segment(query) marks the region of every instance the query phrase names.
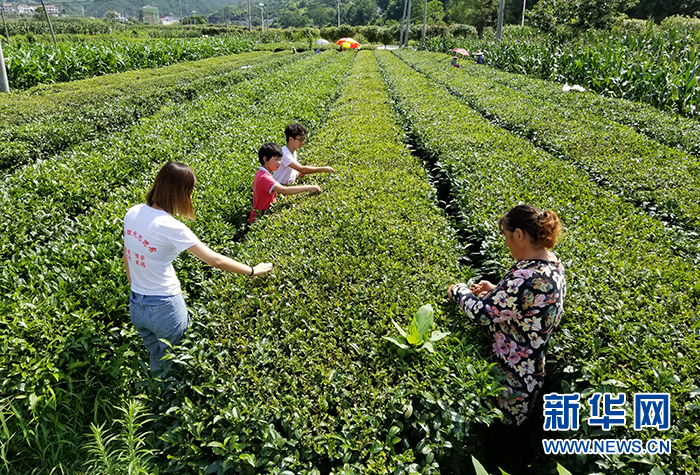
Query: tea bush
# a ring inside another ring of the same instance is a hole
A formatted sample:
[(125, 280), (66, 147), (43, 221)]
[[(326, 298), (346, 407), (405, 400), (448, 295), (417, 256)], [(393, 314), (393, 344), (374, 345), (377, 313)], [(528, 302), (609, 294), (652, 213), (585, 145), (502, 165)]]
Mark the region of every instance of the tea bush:
[[(318, 132), (313, 129), (305, 161), (332, 165), (337, 175), (318, 178), (324, 191), (320, 196), (300, 195), (285, 199), (252, 227), (239, 251), (253, 261), (272, 259), (276, 266), (272, 276), (251, 280), (235, 276), (222, 279), (219, 298), (208, 305), (206, 326), (198, 326), (175, 359), (180, 371), (156, 394), (161, 404), (155, 411), (163, 428), (168, 470), (240, 473), (252, 471), (274, 473), (382, 473), (397, 471), (433, 473), (455, 467), (467, 445), (474, 445), (473, 425), (500, 416), (487, 400), (499, 388), (489, 371), (489, 365), (475, 347), (474, 328), (467, 330), (461, 317), (445, 312), (445, 288), (458, 274), (459, 247), (445, 215), (434, 206), (433, 193), (421, 165), (406, 149), (371, 52), (360, 52), (336, 106)], [(390, 319), (405, 323), (424, 302), (437, 303), (437, 327), (454, 333), (435, 344), (435, 355), (420, 353), (400, 357), (394, 345), (382, 338), (396, 331)]]
[[(584, 110), (596, 117), (602, 117), (627, 126), (648, 137), (667, 146), (679, 149), (690, 154), (700, 154), (700, 127), (697, 121), (664, 111), (644, 103), (620, 100), (615, 98), (597, 94), (562, 94), (562, 85), (554, 82), (502, 71), (498, 69), (463, 61), (461, 66), (467, 74), (464, 80), (478, 80), (482, 82), (481, 88), (490, 86), (494, 88), (504, 86), (519, 93), (531, 102), (537, 101), (541, 107), (552, 105), (555, 109), (570, 108), (577, 110)], [(436, 63), (430, 73), (440, 70), (441, 74), (456, 78), (460, 76), (456, 71), (451, 73), (444, 71), (439, 65), (445, 63), (446, 58), (437, 54), (427, 56), (415, 55), (416, 58), (423, 58), (420, 68), (427, 73), (426, 68), (432, 60)], [(400, 55), (404, 60), (413, 57), (407, 50)]]
[(155, 70), (145, 70), (95, 78), (85, 81), (42, 87), (22, 93), (0, 95), (0, 169), (8, 172), (39, 159), (47, 159), (71, 147), (87, 142), (93, 147), (96, 140), (111, 140), (110, 135), (154, 114), (161, 108), (192, 100), (206, 92), (223, 88), (268, 72), (286, 63), (297, 60), (286, 55), (271, 55), (267, 53), (246, 53), (232, 57), (223, 57), (176, 65)]
[[(565, 225), (565, 236), (557, 251), (567, 267), (568, 293), (562, 327), (550, 349), (550, 390), (562, 393), (581, 392), (583, 398), (594, 392), (628, 393), (641, 392), (667, 392), (671, 394), (672, 426), (668, 433), (634, 432), (629, 428), (617, 428), (607, 433), (583, 425), (583, 434), (565, 433), (554, 437), (621, 437), (634, 438), (663, 437), (673, 440), (672, 454), (661, 456), (619, 456), (612, 458), (589, 456), (559, 458), (574, 474), (601, 470), (607, 473), (635, 473), (636, 466), (656, 466), (677, 473), (694, 473), (698, 467), (697, 453), (699, 421), (693, 400), (700, 385), (696, 368), (700, 360), (700, 321), (695, 317), (698, 305), (698, 237), (653, 218), (591, 180), (588, 174), (564, 159), (540, 150), (527, 141), (495, 125), (444, 89), (412, 69), (390, 52), (377, 51), (396, 104), (405, 120), (410, 141), (441, 173), (442, 184), (452, 190), (451, 210), (472, 241), (473, 258), (484, 272), (503, 272), (509, 260), (504, 245), (496, 236), (495, 220), (517, 202), (525, 202), (558, 212)], [(542, 470), (554, 462), (549, 459), (540, 461)], [(582, 406), (582, 420), (589, 416)]]
[[(700, 161), (695, 154), (683, 153), (674, 148), (666, 147), (651, 139), (640, 135), (630, 127), (615, 122), (604, 116), (595, 114), (578, 94), (564, 95), (549, 88), (549, 93), (529, 93), (536, 87), (527, 87), (525, 91), (501, 86), (499, 82), (488, 80), (490, 69), (467, 64), (465, 70), (446, 67), (445, 57), (438, 58), (419, 53), (401, 52), (400, 57), (404, 58), (414, 67), (428, 74), (498, 125), (520, 134), (553, 154), (567, 159), (589, 173), (592, 179), (611, 188), (613, 192), (646, 209), (651, 213), (673, 223), (684, 223), (692, 230), (699, 230), (700, 179), (696, 176)], [(700, 142), (689, 142), (693, 136), (700, 137), (700, 128), (695, 121), (687, 121), (685, 131), (677, 126), (678, 122), (667, 120), (668, 129), (675, 129), (695, 151)], [(640, 123), (644, 118), (636, 118), (637, 127), (650, 128)], [(628, 121), (632, 122), (636, 116), (628, 113)], [(625, 104), (619, 104), (617, 110), (621, 109)]]
[[(212, 247), (236, 256), (235, 242), (242, 235), (248, 213), (257, 146), (279, 135), (285, 124), (301, 118), (314, 125), (327, 105), (336, 98), (337, 83), (352, 61), (352, 56), (316, 55), (286, 66), (260, 78), (201, 96), (198, 100), (165, 110), (138, 125), (113, 143), (46, 163), (21, 177), (15, 173), (13, 190), (3, 190), (3, 207), (15, 223), (22, 223), (26, 232), (2, 243), (3, 265), (0, 284), (4, 297), (2, 301), (0, 408), (10, 407), (6, 428), (10, 435), (7, 459), (18, 472), (48, 473), (52, 469), (74, 469), (81, 464), (85, 451), (81, 449), (91, 421), (97, 426), (114, 415), (113, 405), (138, 392), (143, 375), (137, 360), (144, 358), (144, 348), (129, 322), (126, 306), (128, 291), (121, 261), (121, 218), (129, 206), (139, 202), (162, 163), (170, 159), (188, 162), (199, 176), (195, 207), (204, 221), (195, 221), (191, 227)], [(185, 257), (179, 265), (181, 281), (192, 306), (211, 298), (210, 283), (217, 274), (192, 258)], [(218, 220), (206, 220), (216, 208)], [(303, 106), (295, 107), (301, 95), (306, 99)], [(284, 94), (283, 86), (297, 93)]]

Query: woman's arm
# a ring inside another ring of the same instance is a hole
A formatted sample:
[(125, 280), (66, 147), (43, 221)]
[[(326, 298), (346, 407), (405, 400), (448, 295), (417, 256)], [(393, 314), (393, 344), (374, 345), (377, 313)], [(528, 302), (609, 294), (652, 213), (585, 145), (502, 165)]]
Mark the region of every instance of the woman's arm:
[[(486, 281), (483, 281), (470, 287), (463, 283), (454, 284), (449, 287), (447, 295), (450, 299), (455, 300), (465, 313), (469, 317), (477, 323), (484, 325), (489, 325), (494, 323), (494, 319), (499, 317), (499, 310), (497, 305), (495, 305), (494, 298), (504, 296), (498, 293), (506, 290), (503, 286), (503, 281), (496, 286)], [(480, 294), (485, 291), (489, 292), (484, 295), (475, 296), (475, 293)], [(514, 300), (508, 303), (514, 303), (515, 299)]]
[(187, 249), (190, 253), (213, 267), (230, 272), (247, 275), (259, 275), (267, 273), (271, 271), (274, 266), (270, 263), (261, 263), (254, 267), (236, 261), (220, 254), (212, 250), (201, 242)]

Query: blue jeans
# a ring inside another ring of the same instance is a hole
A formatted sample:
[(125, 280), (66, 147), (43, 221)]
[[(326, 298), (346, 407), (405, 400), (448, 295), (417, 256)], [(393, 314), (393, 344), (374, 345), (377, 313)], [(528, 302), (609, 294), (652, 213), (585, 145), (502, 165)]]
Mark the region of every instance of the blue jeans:
[(165, 368), (165, 362), (160, 360), (168, 351), (168, 345), (158, 340), (164, 339), (174, 346), (181, 340), (190, 323), (190, 319), (183, 296), (179, 294), (174, 296), (147, 296), (131, 292), (129, 309), (132, 322), (143, 340), (150, 353), (150, 365), (152, 374), (162, 372)]

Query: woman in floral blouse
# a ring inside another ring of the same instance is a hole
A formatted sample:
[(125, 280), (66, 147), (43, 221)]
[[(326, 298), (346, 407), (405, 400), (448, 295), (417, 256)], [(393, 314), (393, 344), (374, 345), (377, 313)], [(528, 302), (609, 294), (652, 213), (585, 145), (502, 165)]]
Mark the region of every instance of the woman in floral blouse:
[(492, 340), (492, 349), (497, 366), (505, 376), (506, 389), (497, 402), (504, 412), (504, 423), (520, 425), (528, 418), (534, 407), (536, 397), (544, 382), (545, 372), (545, 349), (550, 336), (560, 322), (566, 290), (564, 268), (558, 257), (551, 251), (561, 234), (562, 226), (558, 216), (554, 211), (541, 211), (532, 205), (520, 205), (510, 210), (498, 223), (513, 257), (517, 261), (497, 286), (484, 280), (469, 287), (465, 283), (452, 284), (448, 290), (448, 297), (455, 300), (472, 320), (489, 328)]

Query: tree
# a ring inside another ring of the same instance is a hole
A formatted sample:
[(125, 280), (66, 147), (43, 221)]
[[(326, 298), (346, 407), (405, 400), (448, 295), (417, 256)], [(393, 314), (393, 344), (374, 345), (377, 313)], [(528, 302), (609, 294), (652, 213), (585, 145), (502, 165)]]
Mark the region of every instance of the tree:
[(474, 26), (477, 30), (480, 36), (483, 30), (486, 26), (495, 26), (498, 12), (499, 0), (451, 0), (449, 10), (449, 18), (451, 22), (467, 24)]
[(385, 7), (382, 7), (382, 1), (380, 0), (379, 5), (383, 12), (383, 19), (385, 24), (392, 20), (396, 21), (400, 21), (403, 14), (403, 10), (404, 0), (391, 0), (385, 1)]
[(324, 7), (319, 5), (314, 7), (307, 11), (307, 16), (313, 21), (314, 25), (320, 28), (329, 26), (333, 25), (336, 18), (336, 10), (328, 7)]
[(280, 24), (283, 28), (303, 28), (310, 25), (313, 21), (303, 14), (302, 14), (297, 10), (285, 10), (279, 14), (278, 20)]
[(181, 21), (183, 25), (203, 24), (207, 24), (207, 20), (202, 16), (196, 15), (192, 15), (190, 16), (182, 19)]
[(575, 33), (593, 28), (598, 29), (609, 29), (617, 17), (624, 11), (629, 10), (635, 5), (637, 0), (580, 0), (575, 3), (565, 0), (540, 0), (530, 12), (530, 17), (534, 26), (544, 31), (556, 34), (567, 34), (571, 31)]
[(696, 16), (700, 8), (700, 1), (696, 0), (639, 0), (637, 4), (631, 8), (623, 10), (632, 17), (642, 19), (653, 18), (658, 24), (664, 19), (669, 16), (677, 15)]
[(352, 25), (368, 25), (374, 23), (378, 16), (376, 0), (355, 0), (349, 7), (347, 11), (347, 22)]
[(439, 0), (430, 0), (427, 5), (427, 20), (428, 24), (433, 24), (442, 21), (445, 16), (445, 12), (443, 3)]

